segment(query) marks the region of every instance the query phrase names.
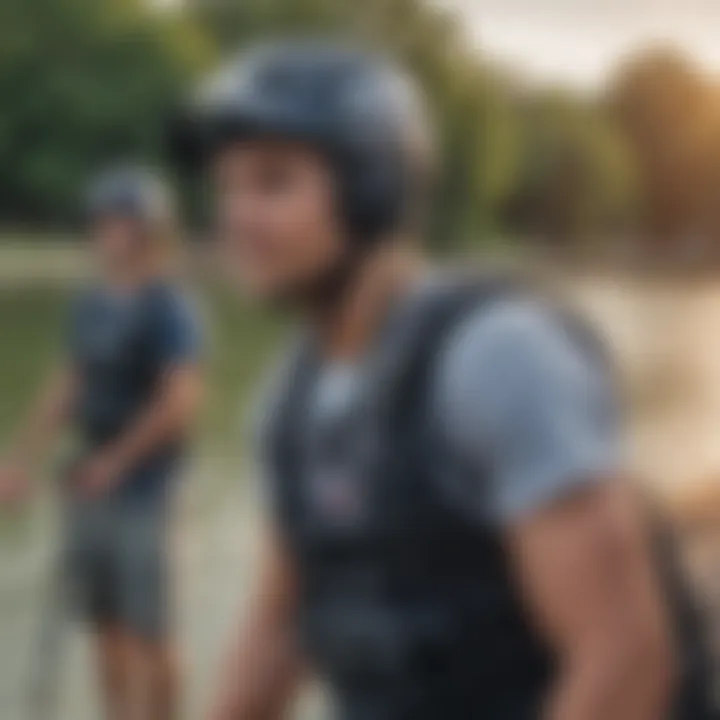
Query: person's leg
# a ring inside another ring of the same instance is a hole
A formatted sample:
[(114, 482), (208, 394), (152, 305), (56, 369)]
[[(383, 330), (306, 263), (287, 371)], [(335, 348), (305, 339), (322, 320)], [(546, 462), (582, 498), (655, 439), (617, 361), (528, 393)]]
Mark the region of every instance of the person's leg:
[(132, 716), (132, 659), (131, 650), (124, 632), (116, 626), (106, 624), (97, 626), (95, 631), (96, 659), (99, 679), (105, 712), (106, 720), (129, 720)]
[(120, 573), (119, 557), (115, 541), (116, 527), (115, 513), (110, 504), (99, 501), (76, 503), (69, 516), (69, 590), (71, 599), (82, 621), (88, 625), (93, 639), (96, 676), (100, 685), (100, 693), (105, 717), (109, 720), (128, 720), (132, 717), (131, 664), (126, 634), (121, 626), (118, 600)]
[(166, 638), (153, 638), (131, 635), (128, 639), (128, 649), (137, 682), (137, 692), (141, 708), (140, 713), (141, 720), (176, 720), (179, 716), (180, 673), (175, 652), (171, 642)]
[(173, 720), (179, 716), (180, 679), (177, 658), (170, 630), (170, 579), (165, 515), (159, 508), (128, 508), (124, 519), (122, 576), (121, 581), (121, 615), (141, 706), (140, 717), (144, 720)]

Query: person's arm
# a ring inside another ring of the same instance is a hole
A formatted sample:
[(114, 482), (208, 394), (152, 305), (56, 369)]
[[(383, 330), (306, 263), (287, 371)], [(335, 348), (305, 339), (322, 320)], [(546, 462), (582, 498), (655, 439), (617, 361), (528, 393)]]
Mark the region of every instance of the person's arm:
[(628, 487), (608, 479), (534, 513), (508, 530), (507, 537), (517, 579), (530, 613), (557, 654), (559, 674), (544, 708), (543, 720), (657, 720), (665, 715), (673, 683), (672, 651), (665, 605), (654, 571), (644, 523)]
[(448, 434), (486, 482), (478, 487), (477, 498), (463, 494), (462, 512), (483, 512), (480, 522), (492, 524), (507, 542), (511, 564), (529, 616), (545, 636), (558, 661), (556, 680), (546, 699), (543, 720), (656, 720), (663, 717), (672, 685), (672, 651), (663, 595), (653, 566), (648, 535), (632, 484), (621, 479), (625, 463), (617, 404), (608, 369), (574, 338), (553, 314), (530, 304), (508, 304), (470, 323), (448, 360), (443, 397)]
[(146, 458), (172, 441), (181, 439), (188, 434), (197, 415), (202, 401), (204, 388), (201, 355), (201, 331), (198, 318), (181, 294), (170, 292), (159, 296), (154, 306), (148, 309), (154, 321), (152, 334), (147, 340), (161, 370), (160, 379), (153, 395), (147, 399), (145, 408), (121, 436), (86, 460), (76, 471), (76, 481), (79, 487), (91, 492), (102, 492), (117, 483)]
[(259, 578), (236, 638), (221, 671), (220, 685), (207, 720), (279, 720), (283, 718), (297, 691), (302, 677), (302, 661), (295, 642), (296, 585), (292, 563), (280, 539), (271, 531), (268, 535)]
[(203, 395), (202, 374), (199, 367), (191, 362), (169, 368), (164, 373), (157, 393), (150, 400), (146, 409), (119, 439), (100, 450), (79, 467), (76, 474), (76, 483), (89, 492), (100, 492), (121, 479), (125, 472), (169, 442), (183, 437), (189, 430), (197, 414)]
[(49, 446), (55, 439), (70, 416), (77, 390), (77, 380), (75, 371), (69, 366), (61, 366), (51, 373), (26, 420), (16, 431), (8, 448), (6, 456), (0, 468), (0, 494), (3, 499), (12, 499), (22, 495), (27, 491), (33, 466), (41, 459)]

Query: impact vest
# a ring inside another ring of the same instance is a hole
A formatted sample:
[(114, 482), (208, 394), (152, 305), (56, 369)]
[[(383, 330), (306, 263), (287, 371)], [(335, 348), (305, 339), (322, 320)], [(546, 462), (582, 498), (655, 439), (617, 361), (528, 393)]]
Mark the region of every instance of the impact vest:
[[(292, 368), (271, 433), (271, 458), (279, 522), (298, 568), (301, 598), (298, 622), (301, 647), (331, 689), (342, 720), (529, 720), (538, 716), (555, 674), (555, 661), (550, 650), (530, 624), (513, 581), (499, 532), (465, 516), (441, 488), (438, 475), (452, 459), (435, 424), (431, 404), (436, 361), (448, 335), (465, 317), (516, 291), (515, 283), (500, 279), (458, 283), (429, 292), (399, 353), (377, 370), (357, 418), (334, 439), (335, 461), (318, 474), (304, 451), (304, 430), (319, 365), (310, 350), (301, 351)], [(690, 674), (694, 685), (683, 705), (697, 701), (697, 712), (677, 711), (676, 720), (705, 720), (705, 680), (699, 654)], [(583, 324), (568, 315), (567, 327), (592, 354), (600, 345)], [(683, 612), (683, 627), (690, 627), (693, 613)]]

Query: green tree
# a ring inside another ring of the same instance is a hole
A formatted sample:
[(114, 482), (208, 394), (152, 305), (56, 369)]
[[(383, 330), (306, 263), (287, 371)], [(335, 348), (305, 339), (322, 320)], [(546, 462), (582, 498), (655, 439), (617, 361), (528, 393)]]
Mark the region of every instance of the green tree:
[(707, 159), (711, 156), (717, 158), (717, 139), (719, 131), (716, 92), (685, 57), (670, 48), (637, 54), (619, 69), (609, 88), (606, 100), (607, 104), (632, 146), (641, 186), (641, 206), (645, 233), (657, 242), (674, 243), (696, 230), (696, 223), (703, 213), (698, 204), (704, 196), (708, 177)]
[(168, 112), (194, 71), (203, 67), (210, 52), (203, 36), (177, 16), (154, 12), (138, 0), (5, 0), (0, 7), (0, 128), (0, 217), (5, 223), (22, 222), (53, 224), (70, 221), (75, 215), (78, 192), (87, 177), (102, 162), (128, 156), (151, 160), (158, 159)]
[(508, 207), (507, 219), (510, 226), (523, 234), (538, 235), (543, 240), (565, 245), (602, 239), (627, 226), (632, 218), (636, 189), (636, 183), (631, 154), (625, 139), (609, 119), (593, 105), (559, 92), (533, 94), (522, 102), (519, 109), (522, 119), (523, 133), (521, 166)]

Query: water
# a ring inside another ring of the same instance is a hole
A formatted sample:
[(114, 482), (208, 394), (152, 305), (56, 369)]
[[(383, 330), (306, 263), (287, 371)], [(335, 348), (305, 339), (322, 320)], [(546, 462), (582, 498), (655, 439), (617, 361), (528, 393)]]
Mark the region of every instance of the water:
[(622, 379), (629, 426), (629, 463), (645, 481), (660, 494), (674, 499), (702, 488), (712, 489), (720, 479), (720, 336), (720, 282), (670, 282), (608, 279), (595, 280), (581, 284), (579, 296), (610, 341)]

